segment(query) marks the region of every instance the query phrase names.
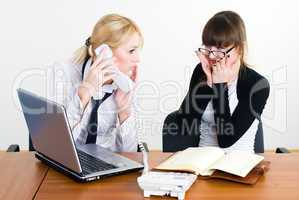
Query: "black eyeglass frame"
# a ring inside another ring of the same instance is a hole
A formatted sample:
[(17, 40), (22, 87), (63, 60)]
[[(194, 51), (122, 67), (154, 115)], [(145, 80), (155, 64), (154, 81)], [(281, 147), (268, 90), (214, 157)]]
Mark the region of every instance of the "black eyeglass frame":
[[(223, 59), (225, 57), (226, 57), (227, 54), (235, 48), (235, 46), (232, 47), (225, 51), (217, 50), (211, 50), (204, 48), (198, 48), (197, 52), (199, 53), (203, 53), (202, 50), (207, 51), (205, 52), (209, 52), (209, 53), (205, 55), (210, 55), (212, 53), (216, 58)], [(224, 56), (219, 56), (216, 54), (215, 53), (215, 52), (220, 53), (224, 54), (222, 55)]]

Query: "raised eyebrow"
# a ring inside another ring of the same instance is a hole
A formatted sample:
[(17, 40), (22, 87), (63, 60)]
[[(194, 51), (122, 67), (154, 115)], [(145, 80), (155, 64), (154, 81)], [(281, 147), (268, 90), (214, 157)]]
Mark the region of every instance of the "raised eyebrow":
[(135, 49), (140, 47), (136, 45), (134, 46), (133, 46), (129, 49)]

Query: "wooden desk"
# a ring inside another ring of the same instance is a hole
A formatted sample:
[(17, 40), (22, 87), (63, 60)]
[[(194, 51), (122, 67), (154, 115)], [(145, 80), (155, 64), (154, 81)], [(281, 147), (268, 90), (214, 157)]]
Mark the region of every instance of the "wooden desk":
[(33, 154), (28, 152), (10, 153), (0, 152), (0, 199), (33, 199), (48, 170), (48, 167), (44, 165), (35, 159)]
[[(143, 199), (143, 193), (137, 184), (137, 177), (141, 175), (141, 174), (137, 172), (111, 177), (106, 178), (101, 181), (94, 182), (88, 183), (78, 183), (68, 178), (52, 169), (50, 169), (47, 176), (44, 181), (37, 194), (36, 199), (45, 199), (49, 200), (56, 199), (73, 199), (84, 199), (82, 200), (91, 199), (110, 199), (121, 200), (128, 199), (132, 200), (137, 199)], [(172, 154), (164, 154), (160, 152), (150, 152), (150, 159), (151, 157), (150, 164), (151, 166), (155, 165), (159, 163), (166, 158)], [(124, 155), (132, 159), (139, 161), (142, 159), (141, 154), (137, 153), (125, 153)]]
[[(0, 199), (69, 199), (73, 200), (80, 199), (109, 199), (124, 200), (128, 199), (132, 200), (137, 199), (162, 199), (159, 197), (144, 198), (142, 192), (138, 186), (136, 180), (140, 173), (136, 172), (126, 174), (107, 178), (102, 180), (85, 184), (78, 183), (67, 177), (45, 166), (35, 159), (32, 153), (27, 152), (13, 153), (8, 153), (0, 152)], [(186, 199), (213, 199), (230, 200), (249, 199), (254, 200), (277, 199), (290, 199), (299, 200), (299, 153), (283, 154), (265, 153), (266, 160), (271, 161), (271, 166), (269, 172), (263, 177), (259, 181), (256, 185), (250, 186), (216, 179), (204, 180), (198, 179), (186, 194)], [(150, 152), (150, 163), (152, 166), (159, 163), (170, 155), (159, 152)], [(127, 153), (126, 156), (139, 161), (141, 160), (140, 154), (136, 153)], [(163, 199), (174, 199), (175, 198), (164, 198)]]
[[(266, 160), (271, 161), (271, 166), (269, 171), (265, 176), (261, 178), (257, 184), (253, 186), (240, 184), (226, 181), (213, 179), (207, 180), (201, 180), (199, 178), (187, 193), (185, 199), (210, 199), (233, 200), (248, 199), (252, 200), (279, 199), (290, 199), (299, 200), (299, 153), (283, 154), (279, 154), (269, 153), (265, 154)], [(70, 179), (55, 171), (50, 169), (37, 194), (35, 199), (41, 199), (45, 200), (49, 199), (69, 199), (73, 200), (80, 199), (106, 199), (127, 200), (144, 199), (143, 194), (137, 184), (136, 180), (140, 173), (136, 172), (104, 179), (100, 181), (84, 184), (77, 183)], [(159, 163), (164, 159), (170, 155), (159, 152), (151, 152), (150, 157), (151, 161), (151, 165), (155, 165)], [(123, 154), (136, 160), (141, 160), (140, 155), (136, 154)], [(162, 199), (158, 197), (152, 197), (148, 199)], [(169, 199), (164, 197), (163, 199)]]

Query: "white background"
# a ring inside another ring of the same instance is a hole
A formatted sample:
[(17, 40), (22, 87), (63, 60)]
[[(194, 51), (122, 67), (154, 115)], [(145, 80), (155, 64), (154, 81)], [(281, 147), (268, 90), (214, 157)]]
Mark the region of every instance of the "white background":
[(249, 63), (260, 73), (267, 77), (271, 85), (271, 93), (263, 116), (265, 144), (266, 149), (273, 149), (278, 146), (284, 146), (290, 148), (299, 148), (298, 91), (297, 79), (299, 72), (299, 44), (298, 40), (299, 32), (299, 16), (298, 7), (294, 1), (204, 1), (192, 0), (185, 1), (163, 0), (139, 1), (135, 0), (125, 1), (110, 0), (106, 1), (75, 1), (67, 0), (45, 1), (31, 0), (23, 1), (12, 0), (0, 2), (0, 57), (1, 82), (0, 87), (1, 94), (0, 149), (6, 149), (10, 143), (19, 143), (24, 150), (28, 145), (28, 133), (23, 115), (18, 109), (15, 87), (21, 87), (33, 90), (41, 94), (45, 94), (45, 76), (26, 76), (26, 71), (31, 70), (43, 71), (48, 64), (67, 58), (81, 45), (91, 32), (93, 26), (99, 18), (105, 14), (116, 13), (127, 16), (137, 22), (144, 34), (145, 42), (142, 54), (142, 62), (140, 66), (140, 81), (147, 84), (139, 93), (143, 95), (139, 100), (144, 112), (140, 113), (143, 122), (140, 128), (140, 133), (151, 149), (161, 149), (161, 131), (163, 120), (168, 113), (178, 108), (186, 92), (192, 71), (197, 61), (194, 51), (201, 43), (201, 32), (204, 25), (216, 12), (224, 10), (232, 10), (238, 12), (246, 23), (249, 48)]

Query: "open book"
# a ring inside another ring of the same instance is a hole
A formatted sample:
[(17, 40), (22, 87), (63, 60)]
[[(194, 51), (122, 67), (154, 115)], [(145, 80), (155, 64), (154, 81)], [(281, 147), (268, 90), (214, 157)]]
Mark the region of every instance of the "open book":
[(164, 170), (185, 171), (194, 173), (197, 175), (205, 176), (209, 176), (213, 174), (215, 170), (223, 171), (237, 176), (244, 177), (259, 163), (265, 158), (259, 155), (244, 151), (233, 151), (229, 153), (225, 153), (225, 151), (220, 148), (216, 147), (192, 147), (180, 152), (176, 153), (165, 161), (156, 167), (154, 168), (160, 170)]

